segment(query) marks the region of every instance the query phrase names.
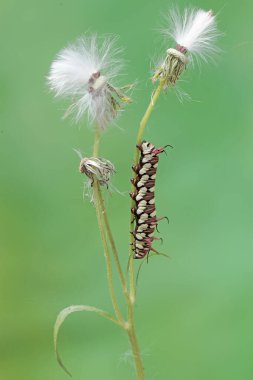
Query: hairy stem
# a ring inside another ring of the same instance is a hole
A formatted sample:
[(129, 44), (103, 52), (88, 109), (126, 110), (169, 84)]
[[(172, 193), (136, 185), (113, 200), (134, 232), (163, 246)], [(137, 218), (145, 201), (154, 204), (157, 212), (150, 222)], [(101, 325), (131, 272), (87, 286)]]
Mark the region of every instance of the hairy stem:
[(107, 245), (106, 235), (103, 224), (102, 214), (102, 210), (100, 206), (99, 197), (99, 184), (98, 182), (95, 178), (94, 181), (93, 185), (94, 191), (94, 200), (96, 211), (99, 229), (100, 230), (101, 238), (104, 250), (105, 260), (106, 260), (107, 278), (109, 290), (114, 310), (117, 317), (119, 321), (123, 322), (123, 318), (120, 310), (118, 304), (113, 283), (112, 271), (111, 260), (109, 252), (108, 243)]
[(128, 291), (125, 278), (124, 277), (120, 262), (118, 253), (114, 239), (112, 233), (108, 218), (106, 209), (104, 203), (103, 197), (102, 196), (100, 186), (98, 189), (98, 193), (99, 199), (101, 206), (103, 218), (106, 230), (112, 250), (117, 269), (121, 283), (126, 300), (128, 303)]
[[(93, 186), (94, 190), (94, 201), (98, 223), (99, 228), (101, 236), (102, 243), (103, 245), (106, 264), (108, 285), (112, 303), (115, 313), (119, 321), (123, 323), (123, 318), (120, 309), (118, 305), (117, 299), (113, 283), (112, 268), (110, 255), (108, 246), (107, 242), (106, 233), (104, 226), (103, 217), (103, 210), (101, 202), (101, 198), (100, 185), (96, 178), (94, 178)], [(95, 138), (93, 152), (93, 156), (96, 157), (98, 156), (99, 148), (100, 136), (98, 126), (95, 133)]]
[[(152, 112), (162, 90), (164, 85), (163, 79), (159, 84), (154, 93), (143, 117), (140, 123), (139, 129), (138, 131), (136, 145), (141, 144), (145, 128)], [(130, 293), (130, 300), (134, 305), (135, 299), (135, 285), (134, 268), (134, 264), (132, 256), (132, 248), (134, 240), (134, 236), (130, 233), (130, 245), (129, 254), (130, 258), (129, 269)], [(139, 158), (139, 151), (136, 147), (134, 154), (133, 165), (137, 165)], [(133, 220), (132, 212), (130, 215), (130, 231), (132, 231), (133, 224), (132, 220)], [(135, 204), (135, 200), (131, 200), (131, 210)], [(133, 184), (131, 190), (134, 193), (135, 188)]]
[[(96, 178), (93, 185), (94, 187), (94, 198), (98, 222), (102, 240), (106, 259), (107, 273), (108, 284), (111, 298), (115, 313), (119, 321), (127, 332), (129, 339), (133, 355), (133, 359), (135, 364), (137, 379), (140, 380), (144, 380), (144, 370), (140, 351), (135, 331), (134, 318), (134, 302), (131, 301), (124, 276), (122, 271), (116, 246), (113, 237), (104, 203), (101, 192), (100, 186)], [(107, 241), (107, 235), (110, 242), (120, 280), (126, 300), (128, 308), (128, 321), (124, 323), (117, 301), (113, 284), (111, 263)], [(99, 130), (97, 127), (96, 132), (93, 152), (93, 156), (98, 156), (99, 148), (99, 143), (100, 137)]]
[(128, 324), (129, 322), (128, 331), (128, 335), (132, 350), (133, 357), (135, 365), (137, 378), (139, 380), (144, 380), (144, 370), (141, 353), (140, 351), (138, 342), (135, 330), (134, 311), (134, 305), (130, 300), (128, 311)]
[[(107, 213), (99, 184), (98, 185), (98, 199), (102, 211), (102, 215), (105, 227), (111, 246), (116, 265), (116, 268), (118, 272), (122, 287), (125, 296), (128, 300), (128, 292), (125, 278), (124, 277), (119, 258), (118, 252), (116, 246), (111, 229), (108, 218)], [(93, 150), (93, 156), (97, 158), (99, 151), (100, 140), (100, 136), (99, 127), (96, 127), (95, 134), (95, 138)]]
[[(132, 349), (136, 370), (138, 380), (144, 380), (144, 369), (141, 355), (135, 331), (134, 310), (136, 292), (135, 289), (134, 264), (132, 254), (132, 246), (134, 239), (133, 235), (130, 234), (129, 269), (129, 276), (130, 286), (128, 308), (128, 320), (129, 324), (128, 333), (129, 338)], [(138, 132), (136, 145), (140, 144), (142, 140), (145, 128), (156, 103), (162, 90), (164, 83), (162, 80), (154, 93), (150, 103), (140, 123)], [(133, 164), (136, 165), (138, 164), (139, 156), (139, 151), (137, 147), (134, 153), (134, 157)], [(133, 218), (131, 213), (130, 218), (130, 231), (132, 230)], [(135, 204), (134, 200), (132, 200), (131, 205), (131, 210)], [(136, 189), (132, 186), (132, 193)]]

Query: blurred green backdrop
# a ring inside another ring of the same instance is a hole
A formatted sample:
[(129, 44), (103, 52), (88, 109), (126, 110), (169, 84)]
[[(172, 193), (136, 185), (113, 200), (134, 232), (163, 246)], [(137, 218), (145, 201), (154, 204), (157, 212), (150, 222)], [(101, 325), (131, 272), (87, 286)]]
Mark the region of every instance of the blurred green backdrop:
[[(158, 30), (170, 3), (165, 0), (148, 1), (84, 0), (31, 1), (1, 0), (0, 7), (1, 64), (0, 77), (0, 174), (1, 178), (0, 199), (1, 224), (0, 307), (0, 380), (55, 380), (68, 378), (55, 361), (51, 331), (57, 314), (64, 306), (83, 303), (111, 310), (107, 289), (103, 255), (92, 205), (82, 198), (83, 179), (78, 171), (79, 160), (71, 148), (77, 148), (89, 156), (94, 133), (83, 123), (80, 128), (61, 118), (65, 104), (54, 100), (45, 83), (50, 63), (60, 49), (86, 31), (120, 35), (120, 43), (124, 46), (127, 69), (123, 83), (138, 80), (133, 102), (118, 121), (119, 128), (110, 128), (102, 137), (102, 154), (115, 163), (117, 170), (114, 184), (125, 196), (115, 194), (106, 198), (118, 246), (125, 266), (127, 262), (129, 206), (128, 193), (131, 161), (138, 123), (149, 101), (152, 88), (149, 78), (152, 59), (162, 51), (162, 39)], [(157, 213), (168, 215), (171, 224), (161, 223), (160, 232), (164, 239), (162, 250), (172, 257), (168, 261), (162, 257), (151, 259), (149, 265), (145, 265), (140, 278), (136, 314), (139, 337), (145, 362), (147, 380), (248, 380), (253, 378), (252, 344), (253, 292), (252, 223), (252, 168), (253, 164), (252, 149), (252, 71), (253, 59), (252, 18), (253, 6), (248, 0), (224, 2), (220, 0), (196, 1), (194, 5), (219, 12), (219, 27), (225, 33), (220, 42), (223, 51), (216, 64), (203, 65), (201, 69), (188, 68), (179, 85), (192, 96), (193, 101), (181, 104), (173, 92), (162, 96), (150, 121), (145, 137), (158, 145), (169, 143), (175, 147), (160, 159), (157, 193)], [(63, 327), (60, 337), (60, 348), (64, 361), (76, 379), (134, 379), (134, 372), (129, 355), (128, 342), (123, 332), (99, 317), (79, 313), (70, 317)], [(173, 1), (183, 7), (189, 5), (186, 1)]]

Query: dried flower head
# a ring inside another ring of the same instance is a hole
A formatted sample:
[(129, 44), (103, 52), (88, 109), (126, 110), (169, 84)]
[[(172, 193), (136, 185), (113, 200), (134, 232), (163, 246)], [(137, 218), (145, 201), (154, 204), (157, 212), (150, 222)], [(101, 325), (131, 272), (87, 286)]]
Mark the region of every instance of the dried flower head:
[(122, 62), (119, 58), (120, 51), (116, 46), (116, 38), (108, 38), (101, 39), (95, 36), (89, 37), (85, 36), (80, 38), (73, 44), (60, 51), (51, 66), (48, 81), (50, 88), (57, 97), (70, 97), (73, 101), (72, 105), (66, 110), (65, 117), (73, 113), (77, 122), (86, 113), (90, 122), (97, 122), (101, 128), (104, 128), (115, 118), (122, 107), (122, 103), (128, 103), (132, 100), (122, 92), (132, 86), (127, 86), (120, 88), (113, 86), (111, 83), (119, 74), (122, 67)]
[(165, 88), (170, 85), (174, 85), (184, 70), (189, 59), (189, 57), (193, 57), (207, 61), (210, 56), (218, 51), (217, 47), (214, 45), (219, 34), (217, 30), (216, 21), (215, 17), (212, 11), (208, 11), (191, 9), (186, 9), (181, 15), (177, 9), (171, 11), (169, 15), (170, 23), (169, 28), (165, 30), (165, 34), (173, 38), (175, 42), (175, 48), (169, 48), (166, 53), (166, 57), (156, 70), (152, 81), (163, 80)]
[(82, 173), (86, 174), (90, 181), (90, 185), (92, 186), (94, 181), (94, 178), (97, 179), (100, 185), (108, 187), (111, 177), (115, 172), (115, 170), (114, 166), (110, 161), (103, 158), (93, 157), (89, 157), (91, 158), (82, 158), (80, 162), (79, 171)]

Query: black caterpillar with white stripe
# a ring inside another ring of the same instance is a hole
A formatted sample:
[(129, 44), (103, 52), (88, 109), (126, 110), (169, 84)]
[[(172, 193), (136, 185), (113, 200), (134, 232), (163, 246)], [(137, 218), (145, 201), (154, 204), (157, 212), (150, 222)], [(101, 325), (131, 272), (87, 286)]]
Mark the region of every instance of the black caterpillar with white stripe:
[(155, 195), (155, 183), (158, 164), (159, 159), (158, 155), (165, 151), (165, 147), (160, 148), (156, 148), (153, 144), (146, 141), (144, 141), (137, 146), (141, 153), (139, 164), (132, 167), (136, 175), (131, 181), (136, 188), (135, 192), (130, 193), (131, 198), (135, 200), (135, 206), (131, 210), (136, 220), (135, 229), (131, 232), (134, 236), (133, 249), (133, 259), (142, 259), (152, 251), (159, 254), (152, 246), (152, 242), (155, 240), (162, 240), (154, 236), (155, 230), (159, 221), (167, 217), (156, 218)]

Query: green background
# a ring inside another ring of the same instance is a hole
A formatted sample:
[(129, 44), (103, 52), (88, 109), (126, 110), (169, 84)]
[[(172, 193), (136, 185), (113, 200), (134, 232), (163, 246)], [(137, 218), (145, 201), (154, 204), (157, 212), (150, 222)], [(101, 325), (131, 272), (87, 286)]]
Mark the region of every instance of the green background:
[[(111, 33), (119, 35), (127, 65), (122, 84), (137, 80), (137, 85), (133, 95), (134, 103), (127, 108), (116, 125), (104, 133), (102, 140), (102, 155), (112, 161), (118, 170), (113, 183), (125, 196), (116, 193), (105, 197), (123, 266), (127, 265), (130, 175), (133, 150), (139, 121), (149, 101), (152, 90), (150, 79), (152, 59), (164, 49), (159, 30), (170, 4), (164, 0), (149, 1), (83, 0), (36, 1), (0, 0), (0, 38), (1, 42), (0, 75), (0, 215), (0, 262), (0, 380), (55, 380), (68, 378), (56, 363), (53, 350), (52, 333), (56, 314), (65, 306), (84, 303), (112, 311), (106, 284), (105, 265), (93, 207), (82, 195), (84, 178), (78, 172), (79, 159), (71, 148), (78, 148), (86, 155), (91, 155), (93, 131), (84, 124), (76, 126), (69, 120), (61, 120), (66, 103), (54, 100), (46, 85), (46, 77), (51, 62), (59, 50), (84, 32)], [(165, 244), (154, 246), (170, 255), (170, 260), (160, 257), (153, 258), (144, 266), (140, 277), (136, 313), (137, 328), (146, 369), (146, 378), (150, 380), (248, 380), (253, 378), (252, 344), (253, 292), (252, 211), (252, 137), (252, 70), (253, 60), (252, 17), (253, 5), (248, 1), (195, 1), (194, 5), (218, 12), (219, 28), (225, 32), (219, 43), (223, 50), (216, 63), (187, 69), (179, 86), (191, 95), (192, 101), (179, 102), (173, 91), (162, 95), (149, 123), (145, 137), (157, 145), (172, 144), (175, 148), (161, 157), (157, 182), (157, 214), (169, 216), (170, 224), (160, 223), (160, 231)], [(78, 313), (68, 318), (60, 334), (60, 348), (64, 361), (76, 379), (135, 379), (127, 338), (121, 330), (96, 315)], [(183, 7), (189, 5), (184, 1), (173, 1)]]

